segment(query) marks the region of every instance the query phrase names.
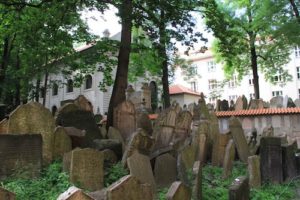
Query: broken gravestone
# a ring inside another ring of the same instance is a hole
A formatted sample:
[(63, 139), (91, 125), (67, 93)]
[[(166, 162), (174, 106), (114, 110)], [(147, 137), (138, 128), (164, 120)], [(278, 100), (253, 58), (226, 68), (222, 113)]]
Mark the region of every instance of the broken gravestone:
[(159, 188), (163, 188), (168, 187), (175, 181), (176, 181), (177, 172), (176, 163), (176, 159), (170, 154), (168, 152), (157, 157), (155, 160), (154, 174), (156, 183)]
[(175, 181), (170, 187), (166, 195), (166, 199), (169, 200), (190, 200), (191, 198), (191, 193), (190, 189), (181, 182), (179, 181)]
[(229, 200), (249, 200), (250, 195), (249, 180), (247, 177), (242, 176), (237, 178), (233, 181), (233, 182), (229, 188)]

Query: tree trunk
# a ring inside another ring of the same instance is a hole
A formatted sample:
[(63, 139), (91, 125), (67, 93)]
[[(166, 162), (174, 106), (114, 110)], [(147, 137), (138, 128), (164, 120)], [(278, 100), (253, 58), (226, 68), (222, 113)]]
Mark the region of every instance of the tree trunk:
[(255, 45), (254, 43), (256, 42), (254, 40), (250, 39), (251, 45), (250, 43), (251, 59), (251, 65), (253, 76), (253, 82), (255, 97), (255, 99), (259, 99), (260, 98), (259, 85), (258, 67), (257, 62), (257, 57)]
[(300, 23), (300, 19), (299, 12), (297, 6), (298, 5), (296, 5), (294, 0), (290, 0), (290, 5), (291, 5), (295, 16), (298, 22), (299, 23)]
[(48, 74), (49, 76), (48, 71), (46, 71), (45, 76), (44, 84), (43, 97), (43, 106), (45, 106), (46, 102), (47, 87), (48, 85)]
[[(20, 80), (19, 76), (17, 76), (16, 81), (16, 86), (15, 84), (16, 89), (15, 94), (15, 107), (16, 107), (21, 104), (21, 91), (20, 93), (21, 87)], [(16, 65), (16, 70), (17, 72), (20, 68), (20, 63), (21, 65), (20, 60), (19, 51), (17, 52)]]
[(5, 75), (9, 60), (9, 54), (10, 50), (9, 46), (9, 37), (6, 37), (4, 40), (4, 44), (3, 48), (2, 59), (0, 67), (0, 103), (5, 98), (4, 95), (4, 88), (1, 88), (5, 86), (4, 84), (5, 80)]
[(161, 23), (159, 27), (160, 41), (159, 48), (160, 56), (161, 56), (163, 60), (162, 65), (162, 69), (163, 73), (162, 76), (163, 94), (163, 98), (164, 108), (166, 108), (170, 107), (169, 85), (168, 75), (169, 77), (168, 68), (168, 59), (166, 47), (166, 35), (165, 31), (166, 27), (164, 22), (165, 16), (165, 14), (163, 10), (161, 12), (160, 20), (161, 18)]
[(127, 86), (128, 76), (128, 71), (129, 59), (131, 48), (131, 43), (132, 21), (132, 0), (124, 0), (119, 10), (122, 22), (121, 40), (118, 58), (118, 65), (114, 84), (112, 94), (109, 105), (107, 120), (107, 128), (113, 125), (113, 111), (115, 107), (126, 99), (126, 95), (125, 94)]
[(39, 102), (39, 98), (40, 84), (40, 79), (39, 77), (36, 81), (36, 86), (35, 91), (34, 98), (36, 102)]

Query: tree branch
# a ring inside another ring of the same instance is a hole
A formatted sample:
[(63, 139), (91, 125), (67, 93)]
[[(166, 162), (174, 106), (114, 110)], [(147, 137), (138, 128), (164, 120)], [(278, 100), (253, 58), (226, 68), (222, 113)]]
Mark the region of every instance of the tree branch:
[(294, 1), (295, 0), (288, 0), (290, 1), (290, 5), (291, 5), (295, 16), (298, 22), (299, 24), (300, 22), (300, 18), (298, 9)]

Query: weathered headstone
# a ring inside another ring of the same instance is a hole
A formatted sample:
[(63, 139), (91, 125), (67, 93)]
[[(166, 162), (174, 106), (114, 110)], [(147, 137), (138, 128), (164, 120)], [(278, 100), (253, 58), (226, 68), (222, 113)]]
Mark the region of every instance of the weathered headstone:
[(155, 191), (156, 186), (153, 174), (149, 157), (141, 154), (137, 152), (134, 152), (127, 160), (127, 164), (130, 171), (130, 174), (134, 176), (143, 183), (147, 183), (151, 185), (153, 191)]
[(175, 181), (170, 187), (166, 195), (166, 199), (169, 200), (190, 200), (191, 198), (191, 193), (190, 189), (181, 182), (179, 181)]
[(0, 188), (0, 199), (3, 200), (15, 200), (16, 198), (16, 197), (15, 193), (9, 191), (1, 187)]
[(197, 145), (196, 147), (193, 143), (192, 145), (186, 145), (178, 155), (177, 160), (177, 167), (178, 177), (183, 183), (188, 184), (189, 182), (187, 174), (187, 172), (193, 168), (193, 165), (196, 159), (197, 153)]
[(239, 96), (236, 101), (235, 105), (235, 109), (236, 111), (243, 110), (247, 109), (248, 104), (247, 99), (244, 95), (240, 96)]
[(30, 135), (26, 134), (21, 135), (0, 135), (0, 179), (4, 179), (16, 172), (21, 170), (25, 172), (30, 177), (35, 177), (39, 176), (40, 171), (42, 167), (42, 139), (41, 135), (37, 134)]
[(97, 149), (98, 151), (102, 151), (106, 149), (110, 149), (111, 150), (115, 153), (118, 158), (121, 158), (122, 156), (122, 145), (118, 140), (114, 139), (96, 139), (95, 141), (94, 139), (94, 144), (93, 149)]
[(248, 147), (246, 139), (243, 131), (242, 126), (238, 119), (234, 117), (231, 117), (229, 120), (229, 128), (231, 132), (235, 145), (236, 146), (239, 157), (244, 163), (247, 163), (247, 160), (250, 155), (249, 147)]
[(157, 186), (161, 188), (168, 187), (175, 181), (176, 181), (177, 171), (176, 164), (176, 160), (173, 156), (168, 153), (167, 153), (157, 157), (155, 161), (154, 173), (155, 179)]
[(153, 195), (151, 187), (149, 184), (144, 184), (139, 181), (136, 177), (131, 175), (126, 175), (128, 176), (123, 177), (116, 182), (111, 185), (107, 188), (107, 200), (122, 200), (120, 199), (128, 200), (137, 200), (141, 199), (146, 200), (153, 200)]
[(102, 151), (104, 159), (104, 163), (107, 163), (109, 167), (110, 166), (113, 164), (117, 163), (118, 159), (117, 155), (114, 153), (115, 152), (109, 149), (106, 149)]
[(261, 163), (260, 167), (261, 171), (261, 178), (263, 182), (267, 182), (269, 181), (273, 183), (280, 183), (283, 181), (282, 162), (282, 154), (281, 143), (280, 138), (274, 137), (263, 137), (261, 138), (260, 147), (260, 153)]
[(72, 186), (69, 188), (63, 193), (59, 195), (60, 196), (56, 199), (59, 200), (92, 200), (94, 199), (85, 193), (80, 189), (74, 186)]
[(198, 155), (198, 159), (201, 163), (205, 163), (206, 162), (207, 154), (207, 139), (205, 134), (200, 134), (199, 137), (199, 142)]
[(59, 126), (58, 128), (57, 126), (54, 132), (54, 142), (53, 155), (53, 159), (55, 159), (62, 158), (64, 154), (72, 150), (72, 143), (71, 139), (66, 133), (64, 128)]
[(235, 156), (235, 147), (234, 143), (232, 139), (231, 138), (226, 146), (224, 159), (223, 163), (223, 172), (222, 176), (224, 179), (228, 178), (231, 174), (233, 166), (233, 164)]
[(78, 106), (79, 108), (79, 109), (91, 112), (93, 113), (93, 107), (90, 101), (83, 95), (79, 95), (74, 101), (74, 104)]
[(122, 143), (122, 148), (124, 152), (125, 150), (125, 142), (119, 130), (113, 127), (109, 127), (107, 136), (109, 140), (110, 139), (115, 139)]
[(80, 147), (84, 146), (83, 141), (86, 134), (86, 132), (87, 131), (83, 130), (73, 127), (64, 127), (64, 129), (67, 135), (70, 137), (72, 145), (72, 149), (77, 148), (75, 147)]
[(275, 96), (277, 97), (273, 97), (270, 101), (270, 108), (282, 108), (283, 106), (283, 97), (281, 96)]
[(221, 101), (220, 107), (220, 111), (228, 111), (229, 109), (229, 105), (228, 101), (224, 99), (224, 100)]
[(70, 176), (70, 181), (73, 183), (79, 183), (81, 187), (92, 191), (99, 190), (103, 188), (103, 178), (104, 174), (103, 167), (104, 158), (103, 157), (103, 153), (96, 150), (85, 148), (87, 149), (77, 149), (73, 150), (71, 155)]
[[(296, 159), (295, 155), (297, 151), (297, 145), (295, 141), (293, 144), (289, 145), (288, 144), (282, 145), (282, 156), (283, 174), (283, 179), (286, 181), (290, 181), (295, 177), (297, 176), (297, 166)], [(299, 165), (298, 167), (300, 167)]]
[(296, 99), (294, 102), (294, 103), (296, 107), (300, 107), (300, 99)]
[(66, 127), (74, 127), (81, 130), (85, 130), (87, 132), (86, 133), (82, 140), (82, 146), (79, 147), (91, 147), (93, 144), (93, 140), (97, 139), (101, 139), (102, 136), (98, 127), (95, 120), (93, 113), (89, 111), (83, 110), (82, 110), (77, 106), (75, 104), (69, 103), (60, 108), (57, 115), (56, 120), (56, 125), (58, 125)]
[(192, 120), (192, 116), (190, 112), (188, 111), (184, 111), (179, 113), (176, 119), (176, 121), (174, 133), (175, 135), (174, 134), (175, 139), (179, 138), (184, 139), (188, 137), (190, 133)]
[(264, 108), (264, 104), (262, 99), (251, 99), (249, 103), (248, 109), (250, 110), (251, 109), (262, 109)]
[(249, 184), (251, 188), (259, 188), (261, 185), (261, 180), (260, 163), (260, 157), (256, 155), (248, 157), (248, 166), (249, 180)]
[(151, 109), (151, 91), (149, 85), (147, 83), (143, 83), (141, 90), (142, 90), (142, 100), (146, 101), (145, 102), (145, 106), (147, 109)]
[(129, 139), (131, 135), (136, 129), (136, 113), (134, 105), (131, 101), (125, 101), (120, 104), (114, 109), (114, 115), (113, 126), (119, 130), (125, 142), (126, 143)]
[(8, 128), (8, 120), (6, 119), (2, 119), (4, 120), (0, 121), (0, 134), (7, 134)]
[(147, 134), (151, 135), (153, 130), (152, 127), (152, 123), (148, 116), (148, 113), (146, 112), (141, 112), (143, 113), (138, 113), (137, 116), (137, 128), (141, 128), (147, 132)]
[(201, 200), (202, 198), (202, 168), (201, 163), (200, 161), (196, 161), (194, 164), (193, 169), (194, 180), (192, 194), (194, 200)]
[(48, 163), (51, 162), (53, 149), (54, 133), (55, 126), (53, 117), (50, 111), (40, 104), (36, 102), (31, 102), (24, 105), (17, 107), (10, 115), (8, 123), (8, 133), (13, 134), (41, 134), (43, 139), (43, 160)]
[(223, 164), (225, 153), (225, 149), (228, 142), (230, 138), (230, 134), (228, 133), (226, 134), (218, 134), (215, 140), (213, 145), (212, 158), (212, 165), (215, 166), (223, 166)]
[(250, 195), (249, 180), (247, 177), (239, 177), (235, 179), (229, 188), (229, 200), (249, 200)]

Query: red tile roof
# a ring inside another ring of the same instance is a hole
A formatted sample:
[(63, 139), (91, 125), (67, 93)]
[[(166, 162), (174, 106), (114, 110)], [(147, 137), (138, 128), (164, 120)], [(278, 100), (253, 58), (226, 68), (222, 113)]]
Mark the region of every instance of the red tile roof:
[(217, 117), (222, 117), (239, 116), (248, 116), (267, 115), (272, 115), (291, 114), (300, 114), (300, 108), (298, 107), (296, 108), (275, 108), (257, 109), (244, 110), (234, 111), (220, 111), (216, 112)]
[(170, 95), (181, 94), (185, 93), (188, 94), (199, 96), (200, 96), (200, 93), (194, 91), (181, 85), (173, 85), (169, 87), (169, 91)]
[(159, 114), (149, 114), (148, 116), (150, 120), (154, 120), (157, 119), (158, 115)]

